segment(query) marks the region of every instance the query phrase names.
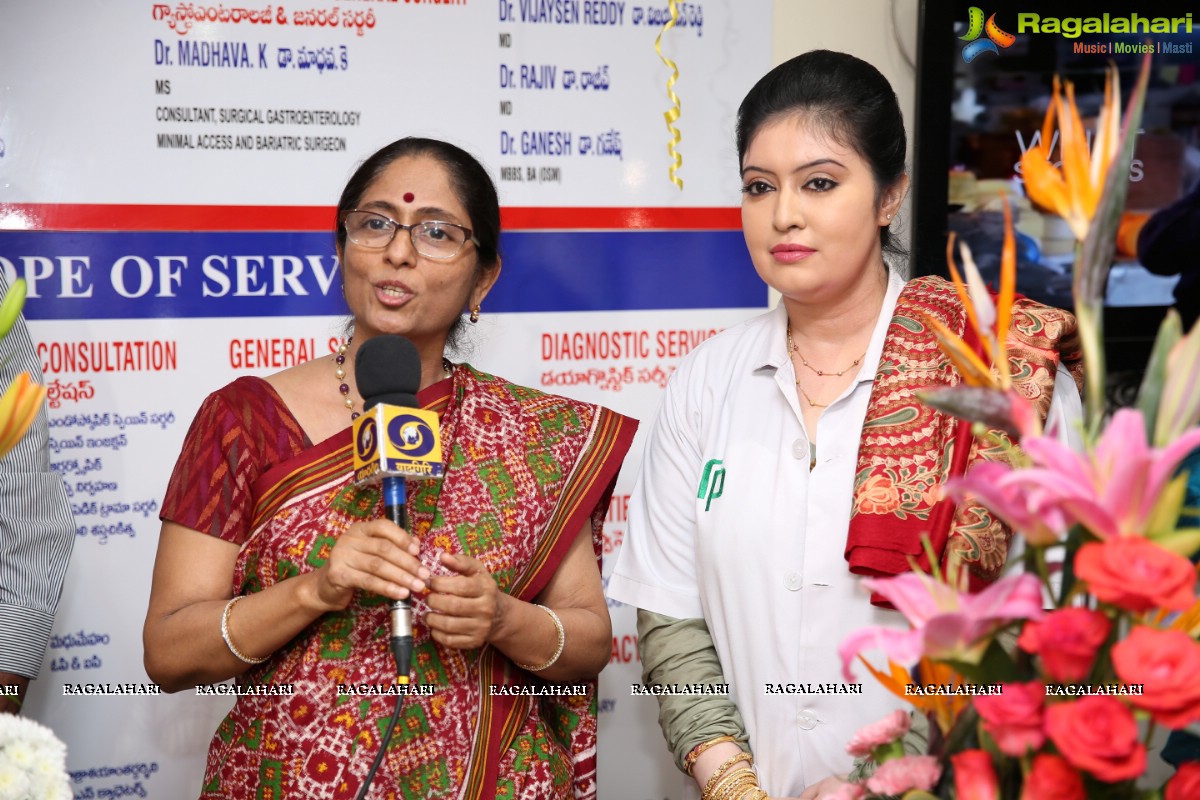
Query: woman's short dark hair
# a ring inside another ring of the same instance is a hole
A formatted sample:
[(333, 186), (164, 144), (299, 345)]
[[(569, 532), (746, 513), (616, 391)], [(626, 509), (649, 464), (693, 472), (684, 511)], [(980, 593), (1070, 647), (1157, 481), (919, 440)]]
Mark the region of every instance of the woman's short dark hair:
[[(497, 190), (489, 174), (476, 158), (462, 148), (440, 140), (417, 137), (405, 137), (385, 146), (363, 161), (346, 184), (337, 206), (338, 221), (335, 232), (339, 255), (345, 251), (346, 232), (340, 221), (343, 213), (357, 207), (372, 184), (394, 162), (405, 157), (430, 157), (442, 164), (449, 174), (452, 188), (467, 212), (469, 225), (477, 242), (478, 268), (485, 271), (496, 268), (499, 262), (500, 210)], [(462, 317), (453, 324), (447, 341), (452, 349), (461, 349)]]
[[(736, 138), (740, 166), (744, 165), (745, 154), (751, 140), (764, 125), (786, 116), (797, 115), (821, 127), (837, 142), (852, 149), (871, 166), (877, 190), (877, 200), (883, 190), (893, 185), (905, 171), (906, 137), (902, 115), (895, 93), (887, 79), (872, 64), (845, 53), (815, 49), (795, 57), (775, 67), (756, 83), (738, 107)], [(902, 254), (903, 250), (892, 239), (888, 227), (881, 226), (880, 239), (885, 251)]]

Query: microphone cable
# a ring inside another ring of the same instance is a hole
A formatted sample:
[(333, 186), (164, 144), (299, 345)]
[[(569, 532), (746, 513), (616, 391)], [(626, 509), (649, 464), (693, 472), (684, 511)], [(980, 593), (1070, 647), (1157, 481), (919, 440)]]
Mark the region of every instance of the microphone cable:
[[(391, 603), (393, 633), (389, 642), (397, 667), (396, 684), (404, 689), (396, 694), (394, 710), (380, 743), (380, 747), (370, 767), (356, 800), (364, 800), (387, 749), (400, 716), (405, 695), (409, 689), (413, 646), (413, 637), (411, 633), (411, 599)], [(407, 512), (405, 504), (406, 486), (403, 478), (385, 477), (383, 481), (385, 516), (407, 531)], [(397, 615), (408, 616), (407, 625), (397, 625)], [(409, 631), (408, 635), (394, 636), (396, 630)]]

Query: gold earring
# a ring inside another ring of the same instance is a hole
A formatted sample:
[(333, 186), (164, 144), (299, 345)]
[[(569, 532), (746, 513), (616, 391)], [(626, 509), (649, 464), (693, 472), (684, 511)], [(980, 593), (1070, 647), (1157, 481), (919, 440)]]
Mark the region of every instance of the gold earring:
[(477, 304), (471, 311), (469, 317), (469, 321), (473, 324), (478, 322), (480, 317), (480, 313), (481, 307)]

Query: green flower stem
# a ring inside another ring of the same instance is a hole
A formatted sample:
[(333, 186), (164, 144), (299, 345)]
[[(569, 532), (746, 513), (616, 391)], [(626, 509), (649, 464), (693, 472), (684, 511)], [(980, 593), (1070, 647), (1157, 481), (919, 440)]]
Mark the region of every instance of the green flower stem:
[(1105, 393), (1106, 368), (1103, 341), (1103, 327), (1102, 310), (1099, 314), (1090, 303), (1077, 303), (1075, 309), (1084, 363), (1088, 365), (1085, 374), (1085, 405), (1087, 442), (1094, 442), (1102, 430), (1106, 412)]
[(1147, 726), (1146, 733), (1143, 740), (1143, 745), (1149, 750), (1156, 728), (1156, 724), (1153, 719), (1149, 719)]
[(1050, 579), (1044, 547), (1029, 544), (1023, 555), (1025, 573), (1038, 575), (1046, 592), (1046, 596), (1052, 604), (1055, 600), (1055, 594)]

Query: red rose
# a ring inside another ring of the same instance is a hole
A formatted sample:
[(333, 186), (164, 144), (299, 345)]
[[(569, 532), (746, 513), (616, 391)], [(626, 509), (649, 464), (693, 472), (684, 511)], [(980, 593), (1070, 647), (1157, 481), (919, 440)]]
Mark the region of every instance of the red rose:
[(1179, 729), (1200, 718), (1200, 645), (1181, 631), (1159, 630), (1139, 625), (1133, 629), (1127, 638), (1115, 645), (1112, 651), (1113, 664), (1119, 678), (1126, 683), (1143, 685), (1143, 694), (1128, 696), (1132, 705), (1150, 712), (1155, 721), (1171, 729)]
[(1167, 783), (1165, 787), (1165, 800), (1192, 800), (1200, 796), (1200, 763), (1194, 762), (1187, 762), (1178, 768), (1175, 774)]
[(1034, 757), (1031, 770), (1025, 780), (1020, 800), (1086, 800), (1082, 775), (1061, 757), (1053, 754), (1041, 753)]
[(1085, 544), (1079, 549), (1076, 559), (1076, 573), (1098, 599), (1128, 611), (1139, 612), (1161, 609), (1185, 611), (1195, 602), (1193, 589), (1196, 579), (1196, 569), (1188, 559), (1167, 550), (1141, 537), (1126, 536)]
[(973, 699), (973, 703), (983, 723), (984, 729), (992, 736), (1001, 752), (1014, 757), (1023, 757), (1028, 750), (1037, 750), (1044, 743), (1043, 720), (1043, 707), (1045, 695), (1045, 685), (1039, 682), (1024, 683), (1005, 683), (1002, 695), (979, 695)]
[(1109, 634), (1111, 623), (1104, 613), (1083, 608), (1072, 607), (1053, 611), (1039, 621), (1025, 623), (1017, 643), (1026, 652), (1040, 655), (1043, 669), (1050, 678), (1058, 682), (1067, 683), (1082, 681), (1090, 672), (1097, 652)]
[(998, 781), (990, 755), (983, 750), (974, 749), (952, 754), (951, 759), (954, 771), (955, 797), (959, 800), (998, 800), (999, 796)]
[(1138, 739), (1138, 729), (1131, 710), (1112, 696), (1089, 696), (1077, 701), (1053, 705), (1046, 710), (1046, 731), (1059, 751), (1074, 767), (1088, 772), (1103, 782), (1118, 782), (1132, 779), (1142, 774), (1146, 764), (1146, 751)]

